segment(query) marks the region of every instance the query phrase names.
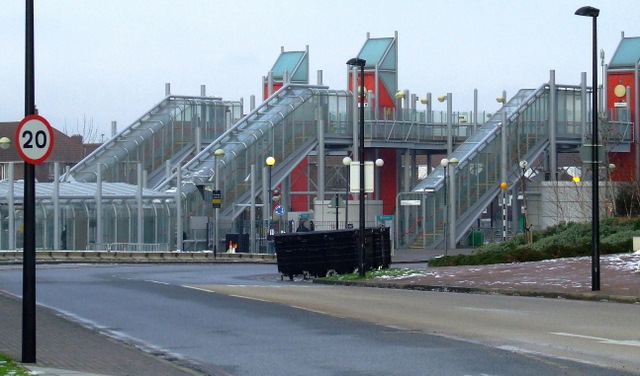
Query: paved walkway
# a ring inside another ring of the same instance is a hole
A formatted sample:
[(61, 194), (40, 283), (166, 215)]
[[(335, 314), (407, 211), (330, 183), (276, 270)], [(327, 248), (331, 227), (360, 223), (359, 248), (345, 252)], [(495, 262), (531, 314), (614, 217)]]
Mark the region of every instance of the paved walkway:
[[(30, 364), (24, 365), (38, 375), (46, 376), (65, 375), (86, 376), (90, 375), (137, 376), (149, 376), (166, 375), (187, 376), (209, 374), (190, 369), (186, 365), (182, 367), (169, 361), (115, 341), (96, 331), (83, 327), (60, 316), (53, 310), (38, 306), (36, 314), (36, 365)], [(22, 352), (22, 301), (0, 290), (0, 352), (6, 354), (13, 359), (20, 360)], [(74, 370), (74, 372), (64, 370)]]
[[(430, 290), (499, 292), (509, 294), (555, 297), (640, 303), (640, 254), (601, 256), (601, 291), (591, 292), (591, 259), (587, 257), (528, 263), (456, 267), (429, 268), (425, 262), (440, 255), (442, 251), (418, 250), (397, 250), (392, 259), (394, 264), (411, 263), (411, 267), (417, 270), (416, 274), (401, 278), (355, 282), (363, 285)], [(151, 354), (111, 339), (97, 331), (86, 328), (59, 316), (55, 311), (42, 307), (37, 308), (37, 365), (25, 365), (40, 376), (72, 376), (107, 375), (116, 376), (177, 375), (216, 375), (215, 371), (203, 369), (176, 359), (165, 359), (161, 356)], [(0, 351), (15, 359), (21, 359), (21, 325), (22, 305), (20, 300), (0, 290)], [(472, 249), (459, 249), (449, 253), (470, 253)]]
[[(416, 267), (417, 273), (406, 277), (362, 282), (363, 284), (380, 285), (397, 288), (408, 288), (470, 292), (488, 292), (506, 294), (587, 300), (610, 301), (625, 303), (640, 303), (640, 253), (600, 255), (600, 290), (592, 291), (592, 257), (570, 258), (532, 262), (505, 264), (429, 268), (425, 265)], [(410, 250), (401, 250), (391, 259), (395, 262), (421, 262), (426, 259), (439, 256), (438, 251)], [(473, 250), (464, 249), (453, 252), (468, 253)]]

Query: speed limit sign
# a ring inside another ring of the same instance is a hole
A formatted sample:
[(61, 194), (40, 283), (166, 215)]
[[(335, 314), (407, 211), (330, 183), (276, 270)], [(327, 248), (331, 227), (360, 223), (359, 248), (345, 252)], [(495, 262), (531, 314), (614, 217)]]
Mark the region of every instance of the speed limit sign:
[(15, 136), (18, 152), (24, 161), (31, 164), (39, 164), (45, 161), (52, 152), (54, 144), (54, 134), (53, 129), (46, 119), (38, 115), (29, 115), (22, 120), (17, 127)]

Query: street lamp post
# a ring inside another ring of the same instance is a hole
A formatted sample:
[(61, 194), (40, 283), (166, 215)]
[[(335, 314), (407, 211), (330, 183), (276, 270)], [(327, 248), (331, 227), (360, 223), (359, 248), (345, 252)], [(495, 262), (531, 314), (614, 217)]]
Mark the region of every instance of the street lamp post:
[(456, 200), (456, 167), (459, 162), (457, 158), (453, 157), (449, 159), (450, 172), (449, 185), (449, 205), (448, 209), (449, 215), (449, 219), (448, 223), (449, 227), (449, 248), (454, 249), (456, 248), (456, 240), (457, 236), (456, 229), (456, 211), (457, 207)]
[(364, 159), (364, 103), (365, 93), (364, 70), (366, 60), (355, 57), (348, 60), (346, 65), (360, 67), (360, 89), (359, 122), (359, 140), (358, 157), (360, 161), (359, 176), (360, 180), (359, 199), (359, 226), (360, 260), (359, 276), (364, 277), (365, 275), (365, 202), (365, 182)]
[(528, 218), (527, 208), (526, 195), (525, 175), (528, 164), (527, 160), (520, 160), (519, 165), (522, 171), (521, 180), (521, 187), (523, 199), (524, 228), (525, 238), (527, 243), (531, 243), (532, 240), (529, 227)]
[(597, 18), (599, 15), (599, 9), (589, 6), (584, 6), (575, 11), (575, 15), (582, 16), (591, 17), (593, 21), (592, 34), (592, 137), (592, 163), (593, 167), (592, 172), (592, 291), (596, 291), (600, 290), (600, 284), (599, 245), (600, 241), (599, 230), (599, 217), (598, 164), (598, 119), (597, 84), (598, 79), (597, 74)]
[(268, 167), (269, 174), (268, 175), (268, 236), (268, 252), (271, 253), (273, 245), (272, 244), (273, 240), (272, 235), (272, 217), (273, 209), (272, 178), (272, 168), (275, 163), (275, 158), (270, 156), (270, 157), (266, 158), (266, 164)]
[(447, 154), (450, 155), (453, 151), (453, 129), (452, 118), (453, 114), (452, 105), (452, 93), (448, 93), (445, 95), (441, 95), (437, 98), (440, 103), (447, 101), (447, 120), (446, 124), (447, 128)]
[[(215, 173), (214, 185), (214, 189), (216, 194), (220, 194), (219, 181), (219, 171), (218, 160), (224, 157), (225, 153), (224, 149), (218, 149), (214, 151), (214, 158), (215, 168), (214, 175)], [(215, 206), (214, 221), (215, 219), (214, 236), (214, 243), (213, 247), (214, 253), (214, 259), (217, 258), (217, 248), (219, 241), (219, 213), (220, 203), (218, 202)], [(220, 196), (218, 199), (222, 198)]]
[(444, 198), (443, 203), (444, 213), (443, 230), (444, 246), (445, 256), (447, 256), (448, 246), (447, 230), (448, 222), (448, 218), (447, 195), (447, 180), (449, 160), (447, 158), (443, 158), (440, 163), (444, 170), (444, 179), (443, 190)]
[(350, 174), (350, 166), (352, 162), (352, 159), (348, 156), (342, 159), (342, 161), (344, 166), (346, 166), (347, 173), (346, 182), (346, 188), (345, 209), (345, 227), (343, 228), (347, 229), (348, 227), (348, 216), (349, 200)]
[(506, 190), (508, 186), (509, 185), (505, 182), (500, 183), (500, 187), (502, 191), (502, 219), (503, 229), (502, 234), (503, 241), (506, 241), (507, 237), (507, 213), (506, 194)]

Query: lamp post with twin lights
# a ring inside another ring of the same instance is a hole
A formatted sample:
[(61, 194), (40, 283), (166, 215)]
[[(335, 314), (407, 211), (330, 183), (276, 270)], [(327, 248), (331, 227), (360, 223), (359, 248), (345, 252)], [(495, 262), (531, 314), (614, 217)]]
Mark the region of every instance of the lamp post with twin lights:
[(524, 160), (519, 161), (519, 166), (522, 170), (521, 181), (521, 187), (523, 199), (524, 228), (525, 239), (527, 244), (532, 243), (532, 237), (530, 231), (530, 227), (528, 219), (527, 205), (526, 196), (526, 186), (525, 182), (526, 176), (526, 171), (528, 167), (528, 161)]
[(349, 203), (350, 171), (350, 166), (352, 162), (352, 160), (349, 156), (345, 156), (342, 161), (344, 166), (346, 166), (347, 175), (346, 176), (346, 188), (345, 209), (345, 229), (348, 229), (348, 213)]
[[(454, 157), (449, 159), (445, 158), (441, 159), (441, 165), (444, 169), (444, 183), (443, 187), (444, 199), (444, 217), (443, 234), (445, 245), (445, 256), (447, 256), (449, 245), (453, 249), (455, 249), (456, 240), (455, 227), (455, 173), (448, 179), (450, 165), (454, 172), (459, 160)], [(451, 184), (451, 188), (447, 186)], [(447, 231), (447, 227), (449, 227), (449, 231)]]
[(269, 253), (272, 253), (273, 249), (273, 237), (272, 239), (273, 234), (272, 223), (273, 203), (272, 180), (272, 168), (276, 162), (275, 158), (271, 156), (267, 157), (265, 162), (268, 167), (268, 199), (267, 218), (268, 222), (267, 231), (268, 229), (267, 237), (268, 241), (267, 244)]
[(214, 151), (215, 174), (214, 181), (214, 190), (212, 200), (212, 204), (215, 209), (214, 218), (215, 222), (214, 233), (214, 242), (213, 246), (214, 254), (214, 258), (218, 257), (217, 256), (217, 247), (219, 243), (219, 212), (221, 204), (221, 192), (219, 186), (219, 168), (218, 164), (219, 160), (225, 156), (225, 151), (222, 149), (218, 149)]

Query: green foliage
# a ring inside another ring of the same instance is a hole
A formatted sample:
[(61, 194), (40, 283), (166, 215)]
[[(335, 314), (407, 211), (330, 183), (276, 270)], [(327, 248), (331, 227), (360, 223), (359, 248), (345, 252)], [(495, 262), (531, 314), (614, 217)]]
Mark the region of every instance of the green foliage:
[[(526, 244), (524, 234), (519, 234), (504, 242), (484, 245), (479, 248), (470, 255), (460, 255), (443, 257), (429, 261), (430, 266), (480, 265), (487, 264), (521, 262), (570, 257), (586, 256), (591, 254), (592, 232), (591, 223), (573, 223), (561, 223), (540, 231), (533, 231), (533, 244)], [(600, 221), (600, 254), (627, 252), (632, 249), (633, 236), (640, 233), (640, 218), (607, 218)]]
[(8, 357), (0, 353), (0, 375), (23, 376), (28, 376), (29, 374), (27, 371), (20, 367)]
[(416, 274), (420, 274), (420, 272), (416, 270), (412, 269), (400, 268), (391, 268), (387, 269), (366, 271), (365, 277), (360, 277), (359, 273), (352, 273), (337, 275), (333, 275), (325, 277), (323, 279), (332, 280), (349, 280), (364, 279), (384, 277), (403, 277), (410, 276)]
[(638, 230), (624, 230), (601, 238), (600, 249), (602, 253), (606, 254), (628, 252), (632, 251), (633, 247), (633, 236), (638, 234)]

